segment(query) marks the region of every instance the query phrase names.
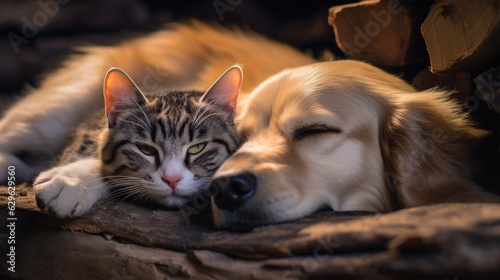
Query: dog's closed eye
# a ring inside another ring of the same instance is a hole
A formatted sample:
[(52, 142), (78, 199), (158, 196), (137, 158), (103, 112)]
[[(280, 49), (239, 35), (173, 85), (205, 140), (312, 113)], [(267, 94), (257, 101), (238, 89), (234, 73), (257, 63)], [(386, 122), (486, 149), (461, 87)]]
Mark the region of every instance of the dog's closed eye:
[(317, 136), (325, 134), (336, 134), (341, 132), (341, 130), (337, 128), (331, 127), (327, 125), (321, 124), (313, 124), (311, 125), (305, 126), (297, 128), (293, 133), (293, 138), (295, 141), (299, 141), (309, 137)]

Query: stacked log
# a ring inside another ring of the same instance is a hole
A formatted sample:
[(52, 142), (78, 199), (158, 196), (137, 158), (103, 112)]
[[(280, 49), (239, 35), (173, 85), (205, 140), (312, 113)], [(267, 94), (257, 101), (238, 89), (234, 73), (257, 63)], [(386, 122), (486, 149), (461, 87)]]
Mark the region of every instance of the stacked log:
[[(500, 0), (481, 0), (477, 1), (455, 0), (415, 1), (397, 0), (366, 0), (358, 3), (335, 6), (330, 9), (329, 23), (333, 28), (337, 45), (349, 58), (365, 61), (380, 67), (387, 67), (397, 75), (401, 75), (420, 90), (436, 87), (454, 91), (457, 99), (476, 117), (478, 122), (497, 123), (489, 128), (500, 129), (500, 45)], [(476, 112), (483, 109), (495, 111), (495, 113)], [(414, 74), (416, 67), (421, 69)], [(480, 119), (486, 115), (488, 120)]]

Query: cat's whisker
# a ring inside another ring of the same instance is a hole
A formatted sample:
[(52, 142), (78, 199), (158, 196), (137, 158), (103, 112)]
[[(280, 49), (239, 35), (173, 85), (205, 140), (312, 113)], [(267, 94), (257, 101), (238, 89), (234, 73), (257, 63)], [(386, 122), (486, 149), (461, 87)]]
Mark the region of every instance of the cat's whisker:
[(150, 198), (150, 194), (146, 192), (138, 192), (140, 193), (135, 193), (130, 195), (129, 197), (133, 197), (132, 201), (133, 203), (138, 201), (139, 202), (143, 199), (145, 199), (144, 202), (147, 202), (147, 199)]
[(115, 188), (131, 189), (136, 188), (143, 190), (143, 187), (146, 185), (153, 186), (155, 185), (145, 183), (141, 181), (137, 180), (139, 181), (122, 182), (119, 184), (115, 184)]
[(152, 125), (149, 119), (147, 118), (146, 118), (148, 122), (147, 124), (144, 120), (143, 120), (137, 116), (135, 115), (132, 116), (143, 124), (143, 126), (138, 125), (141, 127), (149, 128), (147, 129), (149, 130), (152, 126)]
[(127, 192), (125, 193), (121, 193), (121, 194), (116, 196), (115, 198), (117, 198), (121, 197), (125, 199), (127, 199), (131, 197), (134, 197), (141, 194), (141, 192)]
[(206, 109), (202, 111), (202, 110), (204, 106), (199, 106), (196, 111), (192, 119), (192, 123), (195, 124), (196, 124), (196, 123), (199, 119), (200, 115), (202, 115), (206, 110)]
[(126, 175), (105, 175), (107, 176), (102, 176), (102, 178), (110, 179), (123, 178), (132, 178), (137, 179), (137, 177), (130, 176)]
[(110, 175), (106, 176), (100, 177), (106, 180), (112, 181), (127, 180), (133, 180), (142, 182), (150, 184), (148, 181), (143, 180), (143, 179), (131, 176), (121, 175)]
[(207, 103), (203, 111), (200, 112), (197, 117), (195, 123), (194, 121), (195, 126), (198, 126), (201, 122), (201, 120), (207, 113), (211, 112), (211, 111), (214, 106), (214, 104), (212, 103)]
[(125, 179), (123, 180), (114, 182), (110, 182), (109, 185), (116, 186), (120, 187), (121, 186), (125, 187), (131, 184), (134, 184), (140, 186), (154, 186), (154, 184), (149, 183), (142, 180), (125, 180)]
[[(133, 100), (134, 102), (139, 108), (142, 112), (142, 113), (144, 116), (145, 120), (147, 120), (149, 125), (150, 126), (146, 126), (151, 128), (152, 126), (152, 124), (150, 118), (148, 118), (148, 117), (141, 105), (135, 100), (135, 99)], [(138, 118), (137, 115), (136, 117)]]
[[(151, 127), (151, 124), (149, 125), (145, 123), (142, 119), (137, 116), (132, 114), (131, 116), (135, 118), (144, 125), (140, 125), (139, 123), (132, 122), (127, 120), (123, 120), (123, 118), (121, 121), (127, 122), (131, 123), (140, 127), (144, 127), (148, 128)], [(129, 112), (125, 109), (116, 109), (115, 111), (118, 113), (127, 112)], [(149, 121), (149, 120), (147, 117), (146, 119)]]
[(89, 186), (88, 189), (93, 190), (99, 189), (102, 188), (107, 188), (108, 186), (108, 185), (104, 183), (104, 184), (95, 185), (93, 186)]
[(105, 183), (102, 183), (98, 185), (93, 185), (92, 183), (100, 180), (101, 179), (90, 180), (92, 181), (85, 182), (89, 189), (97, 189), (105, 187), (114, 187), (121, 186), (127, 183), (139, 183), (143, 185), (145, 185), (143, 181), (139, 180), (133, 180), (129, 178), (128, 179), (124, 179), (109, 181)]
[(133, 198), (132, 202), (142, 202), (140, 201), (144, 198), (145, 199), (144, 202), (147, 202), (147, 198), (150, 196), (145, 193), (141, 193), (141, 194), (136, 195), (134, 199)]
[(138, 188), (134, 188), (130, 189), (131, 186), (127, 186), (123, 188), (121, 188), (118, 190), (114, 190), (103, 200), (101, 202), (113, 200), (113, 199), (121, 197), (123, 198), (120, 202), (129, 198), (132, 196), (136, 196), (138, 195), (145, 194), (144, 190), (141, 189), (140, 186), (132, 186)]
[[(95, 179), (83, 181), (82, 183), (86, 185), (88, 189), (96, 189), (108, 187), (108, 184), (104, 182), (102, 182), (102, 178), (95, 178)], [(100, 183), (96, 185), (95, 184), (96, 182)]]
[(200, 111), (203, 106), (202, 105), (201, 103), (196, 109), (195, 113), (193, 115), (192, 120), (193, 124), (195, 122)]
[(120, 191), (112, 191), (110, 195), (106, 198), (109, 199), (113, 199), (121, 197), (127, 197), (131, 195), (135, 195), (141, 192), (139, 191), (141, 190), (122, 190)]
[(120, 184), (119, 185), (109, 186), (112, 188), (114, 193), (122, 193), (136, 191), (140, 191), (138, 192), (144, 191), (144, 185), (141, 184), (139, 185), (136, 184), (127, 186), (128, 185), (124, 185)]
[(213, 113), (211, 114), (210, 114), (206, 116), (202, 119), (201, 120), (197, 125), (197, 126), (199, 125), (208, 118), (212, 116), (219, 115), (225, 115), (222, 113)]
[(204, 102), (200, 103), (199, 103), (195, 112), (193, 115), (193, 121), (195, 121), (200, 112), (208, 103)]
[(141, 124), (128, 120), (123, 120), (123, 121), (134, 125), (140, 127), (144, 127), (145, 125), (145, 124), (144, 122), (142, 126)]
[[(123, 193), (119, 194), (117, 194), (113, 192), (111, 193), (107, 196), (98, 202), (101, 203), (106, 203), (110, 201), (112, 201), (117, 198), (123, 198), (124, 194)], [(122, 201), (121, 199), (120, 203)]]
[(194, 128), (198, 128), (201, 122), (201, 120), (205, 115), (208, 111), (207, 109), (207, 111), (203, 111), (198, 117), (195, 122), (194, 120), (192, 124)]
[[(203, 115), (208, 112), (214, 107), (215, 103), (214, 101), (209, 101), (211, 102), (205, 102), (201, 104), (200, 104), (194, 118), (193, 119), (193, 123), (194, 127), (198, 127), (200, 119), (204, 116)], [(204, 109), (202, 112), (201, 109)]]
[(197, 127), (201, 122), (201, 119), (208, 113), (210, 113), (215, 105), (214, 103), (206, 103), (204, 110), (199, 113), (196, 119), (197, 120), (192, 123)]
[(121, 200), (117, 202), (118, 204), (123, 202), (124, 201), (125, 201), (131, 197), (135, 197), (133, 201), (136, 201), (137, 197), (143, 197), (141, 196), (149, 197), (149, 195), (147, 193), (143, 192), (130, 192), (126, 193), (114, 193), (111, 195), (100, 201), (99, 203), (105, 203), (113, 200), (117, 198), (122, 198)]
[(127, 177), (125, 178), (105, 178), (109, 181), (107, 182), (116, 182), (121, 181), (119, 182), (125, 181), (125, 182), (129, 181), (133, 181), (146, 182), (144, 183), (148, 182), (141, 179), (132, 177)]
[(137, 194), (128, 194), (124, 196), (122, 195), (123, 198), (117, 203), (120, 203), (124, 201), (125, 201), (131, 197), (135, 196)]

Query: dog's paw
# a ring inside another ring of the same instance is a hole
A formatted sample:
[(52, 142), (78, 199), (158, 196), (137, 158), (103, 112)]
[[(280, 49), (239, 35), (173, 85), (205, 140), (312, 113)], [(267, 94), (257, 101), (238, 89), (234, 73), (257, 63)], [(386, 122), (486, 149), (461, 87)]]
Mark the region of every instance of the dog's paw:
[(72, 165), (53, 168), (40, 174), (36, 179), (34, 183), (34, 188), (38, 207), (51, 215), (61, 218), (70, 218), (77, 217), (87, 212), (96, 201), (95, 192), (86, 183), (88, 178)]

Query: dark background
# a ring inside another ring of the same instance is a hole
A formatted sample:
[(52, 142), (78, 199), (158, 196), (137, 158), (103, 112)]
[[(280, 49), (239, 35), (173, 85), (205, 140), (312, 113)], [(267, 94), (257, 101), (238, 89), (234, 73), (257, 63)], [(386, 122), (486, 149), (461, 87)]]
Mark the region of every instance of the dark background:
[[(43, 74), (51, 71), (65, 58), (74, 51), (75, 47), (95, 44), (106, 45), (114, 44), (132, 36), (137, 36), (160, 28), (168, 22), (185, 20), (193, 18), (215, 22), (225, 26), (236, 25), (256, 31), (270, 37), (290, 44), (300, 49), (320, 57), (325, 49), (342, 56), (336, 46), (332, 29), (327, 22), (329, 6), (355, 1), (346, 0), (318, 1), (212, 0), (173, 1), (149, 0), (90, 0), (86, 1), (70, 0), (2, 0), (0, 4), (0, 95), (5, 99), (12, 100), (12, 96), (24, 91), (27, 86), (37, 86)], [(21, 36), (22, 42), (14, 42)]]

